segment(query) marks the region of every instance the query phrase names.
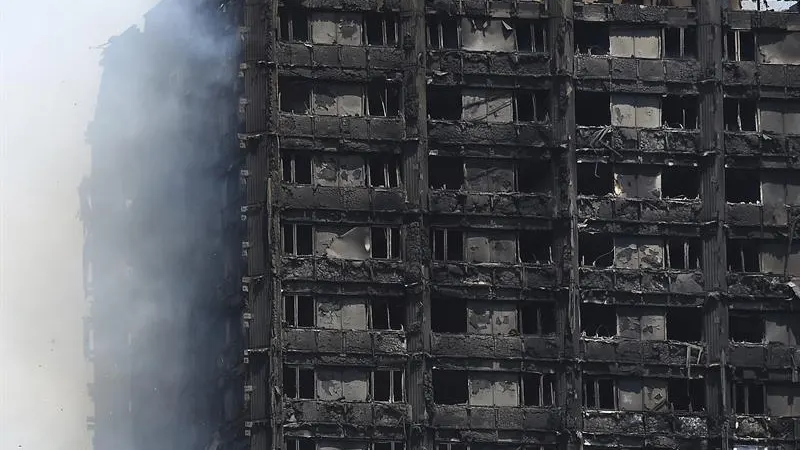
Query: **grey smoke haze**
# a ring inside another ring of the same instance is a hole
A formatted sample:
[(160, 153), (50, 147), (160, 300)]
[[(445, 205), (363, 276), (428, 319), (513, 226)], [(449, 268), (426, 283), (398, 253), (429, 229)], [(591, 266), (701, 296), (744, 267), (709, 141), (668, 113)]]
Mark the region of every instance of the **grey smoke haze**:
[(85, 128), (93, 116), (101, 72), (101, 51), (95, 48), (139, 21), (156, 0), (99, 1), (95, 0), (0, 1), (0, 450), (23, 448), (37, 450), (78, 450), (91, 448), (85, 420), (92, 413), (86, 392), (89, 370), (83, 358), (82, 319), (87, 310), (82, 287), (82, 227), (78, 219), (77, 185), (89, 169), (89, 149), (84, 140)]

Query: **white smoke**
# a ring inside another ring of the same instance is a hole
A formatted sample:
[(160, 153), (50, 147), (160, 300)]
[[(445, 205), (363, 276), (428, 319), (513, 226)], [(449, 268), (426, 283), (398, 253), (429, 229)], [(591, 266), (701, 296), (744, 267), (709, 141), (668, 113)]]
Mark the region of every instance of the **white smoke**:
[(93, 116), (101, 73), (101, 46), (111, 37), (140, 22), (142, 16), (157, 0), (102, 1), (98, 0), (45, 0), (37, 1), (4, 1), (0, 7), (0, 449), (79, 450), (92, 448), (85, 418), (94, 414), (86, 391), (91, 372), (83, 357), (83, 317), (88, 313), (82, 286), (82, 226), (78, 219), (78, 183), (89, 170), (89, 150), (84, 138), (87, 125)]

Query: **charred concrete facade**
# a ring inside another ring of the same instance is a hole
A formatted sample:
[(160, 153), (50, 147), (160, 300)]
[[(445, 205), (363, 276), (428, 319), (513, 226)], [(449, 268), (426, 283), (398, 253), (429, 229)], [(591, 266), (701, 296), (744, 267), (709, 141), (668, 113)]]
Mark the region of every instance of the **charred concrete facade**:
[[(191, 289), (172, 301), (190, 305), (194, 329), (191, 392), (217, 399), (196, 410), (206, 423), (187, 447), (211, 440), (208, 448), (405, 450), (564, 449), (794, 449), (800, 447), (798, 363), (800, 248), (794, 241), (800, 209), (800, 13), (750, 10), (747, 2), (681, 0), (601, 2), (498, 0), (248, 0), (206, 9), (220, 23), (237, 26), (238, 54), (214, 62), (238, 71), (238, 81), (203, 83), (208, 94), (180, 111), (197, 113), (170, 136), (169, 146), (191, 135), (190, 148), (210, 148), (205, 160), (218, 176), (210, 183), (180, 156), (173, 167), (187, 180), (183, 219), (209, 225), (207, 234), (192, 234), (186, 247), (223, 258), (180, 280)], [(185, 249), (168, 253), (176, 265), (199, 257)], [(237, 127), (215, 116), (238, 104)], [(191, 81), (202, 74), (206, 59), (185, 69)], [(213, 201), (199, 192), (218, 188), (227, 194)], [(164, 322), (172, 337), (188, 335)], [(147, 275), (168, 285), (162, 270)]]
[(588, 448), (797, 448), (797, 301), (791, 280), (798, 273), (794, 235), (798, 182), (798, 14), (746, 10), (721, 1), (698, 2), (442, 1), (251, 1), (245, 4), (241, 149), (245, 153), (246, 219), (249, 431), (253, 448), (437, 448)]

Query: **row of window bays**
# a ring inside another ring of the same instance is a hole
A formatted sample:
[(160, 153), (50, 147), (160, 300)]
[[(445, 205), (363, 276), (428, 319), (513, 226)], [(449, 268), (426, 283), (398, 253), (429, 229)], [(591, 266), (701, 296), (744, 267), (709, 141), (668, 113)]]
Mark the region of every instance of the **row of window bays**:
[[(330, 439), (301, 437), (286, 437), (285, 442), (285, 450), (405, 450), (406, 444), (402, 441), (391, 441), (385, 440), (379, 441)], [(525, 444), (527, 445), (469, 442), (462, 442), (459, 440), (451, 442), (437, 442), (434, 450), (557, 450), (561, 447), (557, 444)], [(583, 447), (587, 450), (610, 450), (606, 448), (595, 447)]]
[[(433, 261), (518, 264), (552, 264), (554, 260), (555, 234), (549, 230), (516, 230), (439, 228), (435, 227), (430, 230), (430, 255)], [(674, 236), (627, 236), (604, 233), (580, 233), (578, 245), (579, 262), (581, 266), (601, 268), (698, 270), (702, 268), (702, 240), (698, 238)], [(403, 229), (399, 226), (357, 226), (333, 224), (284, 223), (282, 235), (283, 254), (289, 256), (314, 256), (350, 260), (385, 259), (398, 260), (403, 258)], [(800, 274), (800, 246), (794, 245), (788, 248), (784, 241), (727, 239), (727, 265), (730, 272), (754, 272)]]
[[(462, 157), (433, 154), (428, 157), (428, 179), (430, 188), (479, 192), (512, 192), (548, 194), (552, 192), (554, 167), (551, 160), (539, 159), (511, 159)], [(653, 165), (597, 162), (579, 160), (577, 167), (577, 191), (579, 195), (594, 196), (612, 195), (625, 198), (666, 199), (695, 199), (700, 197), (700, 180), (702, 168), (697, 165)], [(281, 155), (283, 181), (290, 184), (338, 187), (363, 187), (396, 188), (403, 185), (402, 155), (396, 154), (352, 154), (282, 150)], [(730, 203), (762, 203), (766, 205), (800, 205), (800, 178), (795, 170), (763, 170), (731, 167), (726, 169), (725, 189), (726, 201)]]
[[(279, 41), (354, 46), (399, 46), (401, 38), (399, 13), (326, 11), (294, 8), (281, 8), (276, 33)], [(471, 51), (548, 53), (548, 23), (546, 19), (529, 19), (428, 15), (427, 20), (427, 46), (432, 49), (460, 49)], [(696, 58), (699, 37), (695, 26), (631, 26), (602, 22), (575, 21), (574, 26), (575, 51), (580, 54), (603, 55), (657, 59), (666, 58)], [(800, 64), (800, 57), (792, 54), (791, 49), (799, 34), (795, 32), (767, 29), (758, 30), (728, 29), (721, 41), (724, 58), (731, 61), (755, 61), (757, 57), (760, 63)]]
[[(302, 115), (361, 117), (396, 117), (401, 115), (402, 85), (398, 82), (379, 78), (368, 82), (349, 82), (313, 81), (287, 77), (282, 77), (279, 82), (279, 102), (281, 112)], [(550, 119), (550, 91), (546, 89), (513, 89), (428, 85), (427, 114), (431, 120), (456, 120), (491, 123), (548, 123)], [(694, 95), (663, 94), (639, 94), (578, 91), (576, 95), (576, 124), (580, 126), (616, 126), (628, 128), (655, 128), (698, 129), (698, 97)], [(798, 102), (776, 99), (761, 99), (726, 97), (723, 104), (724, 125), (726, 131), (760, 131), (781, 134), (800, 134), (800, 106)]]
[[(557, 372), (507, 372), (483, 370), (449, 370), (433, 368), (432, 373), (433, 402), (439, 405), (457, 405), (515, 407), (521, 406), (540, 407), (558, 407), (561, 383)], [(582, 382), (582, 398), (584, 408), (602, 410), (668, 412), (673, 411), (700, 412), (705, 411), (706, 399), (704, 378), (662, 378), (594, 375), (584, 374)], [(284, 399), (363, 402), (406, 402), (405, 374), (403, 369), (378, 369), (354, 367), (283, 365), (283, 395)], [(800, 385), (773, 383), (767, 384), (755, 381), (734, 381), (729, 386), (734, 412), (741, 414), (783, 416), (800, 416)]]
[[(517, 336), (542, 336), (555, 335), (559, 328), (557, 324), (557, 305), (555, 301), (537, 300), (479, 300), (433, 295), (431, 299), (430, 326), (433, 333)], [(703, 342), (703, 309), (699, 307), (679, 306), (641, 306), (583, 303), (580, 312), (582, 334), (587, 337), (611, 337), (648, 341)], [(343, 296), (331, 297), (302, 294), (286, 294), (283, 298), (283, 322), (289, 328), (310, 328), (336, 330), (405, 330), (408, 326), (405, 299), (373, 297), (367, 298)], [(763, 311), (743, 309), (730, 309), (728, 316), (729, 339), (733, 342), (758, 344), (775, 343), (796, 346), (800, 337), (800, 313), (789, 311)]]

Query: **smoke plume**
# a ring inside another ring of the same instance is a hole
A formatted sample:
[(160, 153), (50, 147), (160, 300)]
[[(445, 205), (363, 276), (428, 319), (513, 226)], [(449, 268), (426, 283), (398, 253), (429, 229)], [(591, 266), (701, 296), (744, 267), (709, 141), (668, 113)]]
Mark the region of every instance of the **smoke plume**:
[[(196, 12), (198, 2), (134, 0), (120, 2), (43, 0), (39, 2), (5, 2), (0, 9), (0, 449), (76, 450), (93, 448), (91, 427), (118, 440), (113, 446), (95, 440), (97, 449), (204, 448), (216, 425), (182, 413), (197, 407), (204, 382), (194, 369), (213, 357), (196, 349), (203, 343), (189, 338), (206, 331), (204, 313), (190, 302), (202, 300), (209, 286), (194, 280), (214, 271), (221, 210), (219, 190), (225, 172), (219, 170), (220, 116), (233, 109), (211, 104), (230, 86), (232, 41)], [(112, 418), (93, 404), (90, 388), (95, 400), (131, 397), (129, 404)], [(96, 379), (97, 358), (116, 354), (129, 365), (113, 363)], [(87, 352), (95, 356), (95, 366), (84, 358)], [(172, 410), (163, 407), (177, 401), (184, 402)], [(92, 333), (85, 332), (89, 315)], [(145, 24), (141, 18), (153, 8)]]

